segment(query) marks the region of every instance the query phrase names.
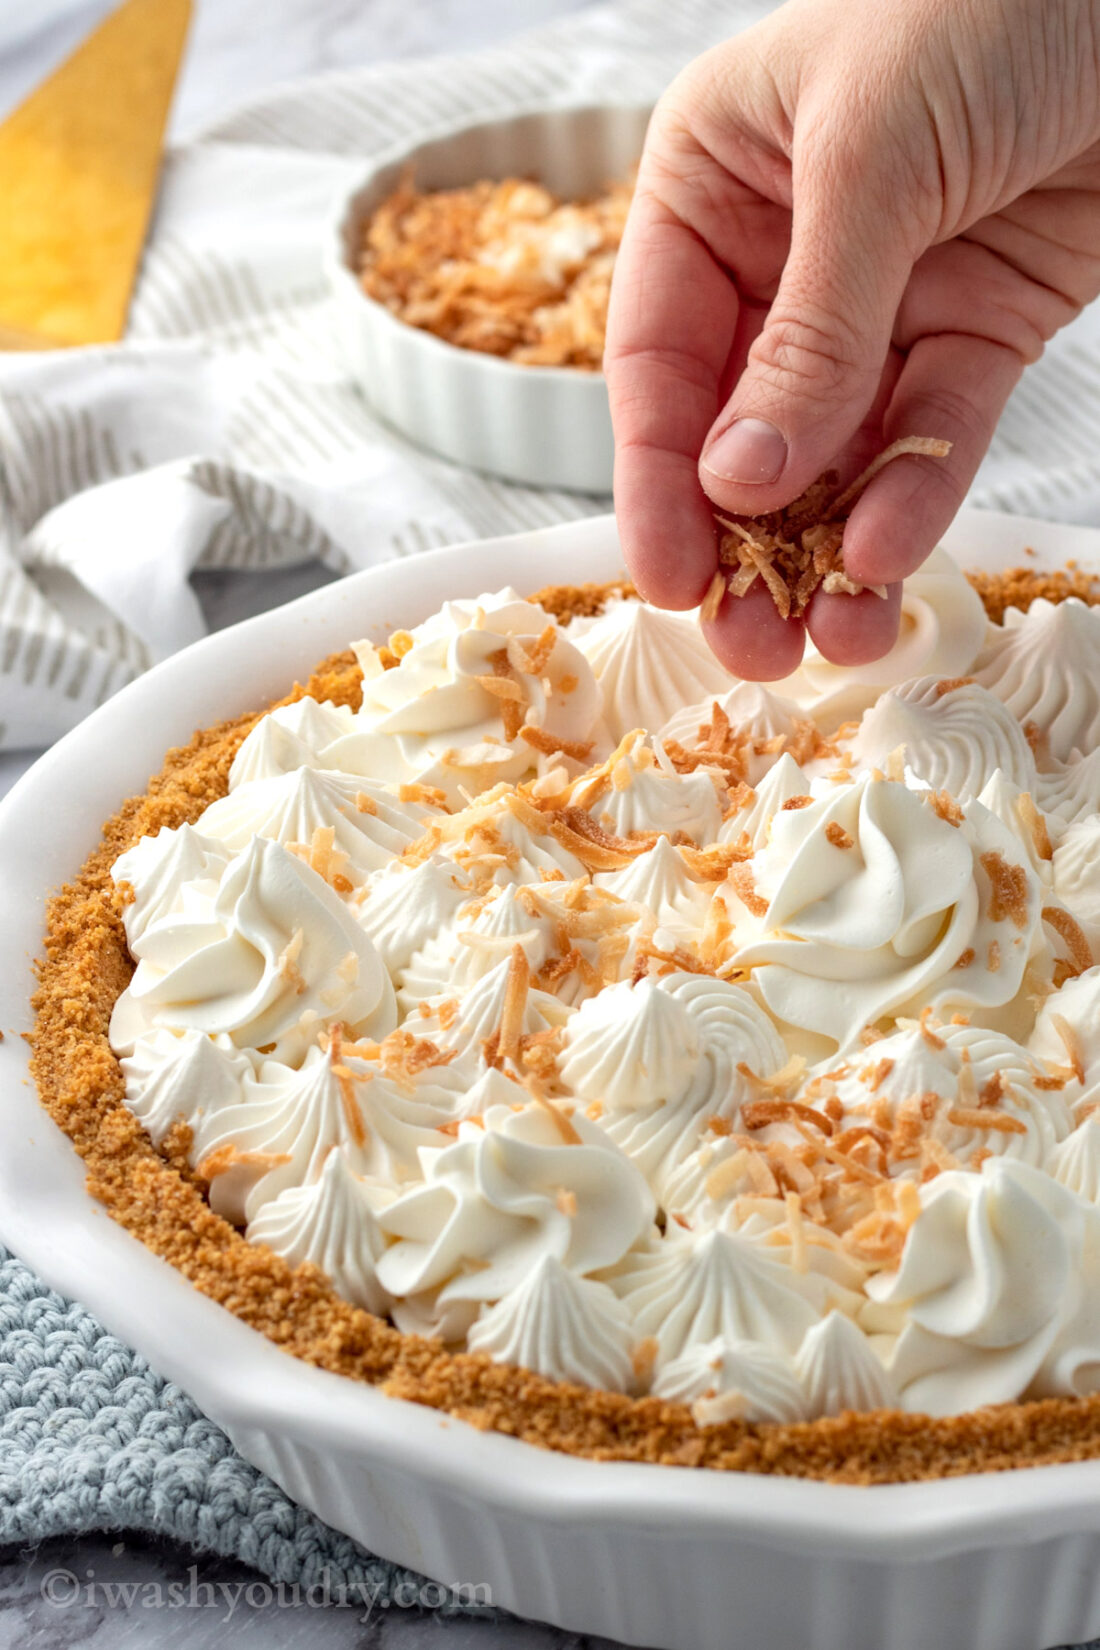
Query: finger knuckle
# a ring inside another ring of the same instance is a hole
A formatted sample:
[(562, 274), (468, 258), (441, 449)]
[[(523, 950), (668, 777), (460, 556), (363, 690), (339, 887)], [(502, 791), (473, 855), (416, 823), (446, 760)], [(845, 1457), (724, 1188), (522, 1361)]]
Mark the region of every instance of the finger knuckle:
[[(949, 438), (960, 452), (971, 453), (983, 450), (989, 439), (988, 419), (962, 390), (945, 385), (926, 391), (921, 397), (918, 416), (924, 430), (908, 429), (901, 434), (935, 433)], [(938, 484), (958, 485), (954, 478), (954, 466), (936, 461), (918, 461), (930, 477), (935, 477)]]
[(849, 390), (853, 375), (860, 372), (861, 360), (856, 340), (843, 327), (804, 315), (787, 315), (772, 316), (750, 352), (749, 359), (755, 377), (781, 395), (794, 395), (813, 402), (829, 403)]

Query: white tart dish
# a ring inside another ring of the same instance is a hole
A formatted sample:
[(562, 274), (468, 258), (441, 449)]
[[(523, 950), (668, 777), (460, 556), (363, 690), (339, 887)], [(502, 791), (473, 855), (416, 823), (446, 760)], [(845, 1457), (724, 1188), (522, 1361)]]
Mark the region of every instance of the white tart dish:
[[(6, 917), (0, 954), (0, 1237), (55, 1287), (82, 1301), (165, 1375), (185, 1388), (243, 1452), (300, 1501), (374, 1550), (449, 1584), (488, 1585), (495, 1604), (566, 1627), (669, 1650), (724, 1650), (732, 1643), (858, 1650), (1032, 1650), (1084, 1640), (1100, 1631), (1100, 1461), (871, 1489), (664, 1467), (598, 1463), (542, 1452), (299, 1363), (207, 1299), (120, 1227), (86, 1194), (81, 1161), (40, 1107), (26, 1067), (31, 961), (40, 948), (46, 899), (87, 857), (103, 820), (161, 764), (165, 750), (200, 726), (260, 705), (357, 632), (381, 639), (394, 627), (418, 622), (448, 597), (473, 594), (506, 578), (519, 588), (616, 576), (620, 557), (612, 519), (604, 519), (438, 552), (361, 574), (195, 645), (122, 692), (41, 759), (0, 808), (0, 846)], [(1019, 563), (1030, 545), (1035, 567), (1100, 563), (1100, 532), (964, 511), (946, 543), (961, 564), (993, 571)]]
[(415, 148), (385, 153), (340, 211), (326, 247), (326, 262), (347, 359), (363, 393), (382, 418), (412, 440), (447, 459), (529, 485), (598, 493), (611, 491), (613, 444), (607, 390), (603, 374), (566, 367), (529, 366), (454, 345), (400, 320), (364, 292), (353, 266), (365, 219), (393, 192), (405, 168), (412, 165), (418, 189), (452, 188), (512, 176), (536, 178), (565, 200), (597, 194), (609, 181), (625, 176), (640, 156), (649, 108), (599, 106), (549, 109), (450, 130)]

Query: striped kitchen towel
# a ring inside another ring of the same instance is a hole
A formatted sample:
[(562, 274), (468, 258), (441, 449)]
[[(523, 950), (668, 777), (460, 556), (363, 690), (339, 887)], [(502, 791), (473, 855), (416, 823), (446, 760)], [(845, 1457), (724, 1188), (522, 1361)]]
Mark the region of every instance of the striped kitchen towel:
[[(187, 577), (194, 568), (271, 568), (317, 559), (337, 573), (451, 541), (534, 527), (605, 509), (608, 501), (515, 487), (433, 459), (379, 424), (347, 379), (320, 261), (329, 215), (377, 153), (455, 124), (536, 104), (616, 99), (634, 103), (657, 95), (678, 66), (709, 44), (765, 14), (771, 0), (621, 0), (571, 14), (492, 51), (334, 75), (272, 91), (171, 154), (125, 343), (64, 353), (0, 357), (0, 750), (46, 745), (149, 664), (201, 635), (205, 621)], [(1088, 314), (1059, 337), (1016, 392), (974, 493), (973, 502), (1079, 522), (1100, 520), (1100, 314)], [(264, 606), (264, 580), (257, 580), (256, 608)]]

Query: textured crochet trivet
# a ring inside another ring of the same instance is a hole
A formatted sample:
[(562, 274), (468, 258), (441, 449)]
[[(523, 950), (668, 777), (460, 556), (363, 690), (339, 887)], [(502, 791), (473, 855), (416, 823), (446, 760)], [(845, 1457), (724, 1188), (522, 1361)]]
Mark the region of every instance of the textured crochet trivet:
[[(170, 1537), (197, 1550), (239, 1560), (278, 1583), (328, 1587), (329, 1594), (362, 1590), (380, 1606), (423, 1586), (422, 1577), (377, 1558), (291, 1501), (271, 1480), (243, 1460), (222, 1432), (200, 1412), (182, 1390), (154, 1373), (145, 1360), (106, 1331), (86, 1310), (49, 1289), (0, 1246), (0, 1545), (35, 1543), (54, 1536), (139, 1530)], [(449, 1602), (437, 1613), (495, 1614)]]

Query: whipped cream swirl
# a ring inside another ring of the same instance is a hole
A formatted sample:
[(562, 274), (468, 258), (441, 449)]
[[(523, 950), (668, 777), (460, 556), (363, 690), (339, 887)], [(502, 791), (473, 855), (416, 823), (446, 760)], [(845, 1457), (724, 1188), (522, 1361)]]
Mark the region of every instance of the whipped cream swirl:
[(237, 1046), (270, 1050), (277, 1058), (302, 1057), (313, 1031), (336, 1019), (363, 1036), (383, 1035), (397, 1024), (393, 986), (372, 944), (339, 897), (315, 871), (276, 842), (257, 836), (230, 862), (214, 892), (205, 880), (182, 885), (179, 911), (149, 925), (130, 947), (139, 963), (132, 980), (116, 1004), (110, 1025), (113, 1047), (128, 1051), (142, 1032), (160, 1026), (229, 1036)]
[(919, 1012), (924, 1006), (949, 1010), (998, 1008), (1011, 1002), (1021, 987), (1026, 966), (1039, 939), (1040, 905), (1038, 882), (1020, 859), (1019, 844), (976, 802), (956, 817), (942, 818), (925, 797), (901, 784), (867, 775), (849, 784), (834, 785), (804, 807), (783, 810), (773, 819), (767, 844), (752, 860), (757, 899), (767, 901), (762, 934), (736, 953), (737, 963), (749, 969), (768, 1009), (782, 1022), (850, 1049), (862, 1032), (890, 1015)]

